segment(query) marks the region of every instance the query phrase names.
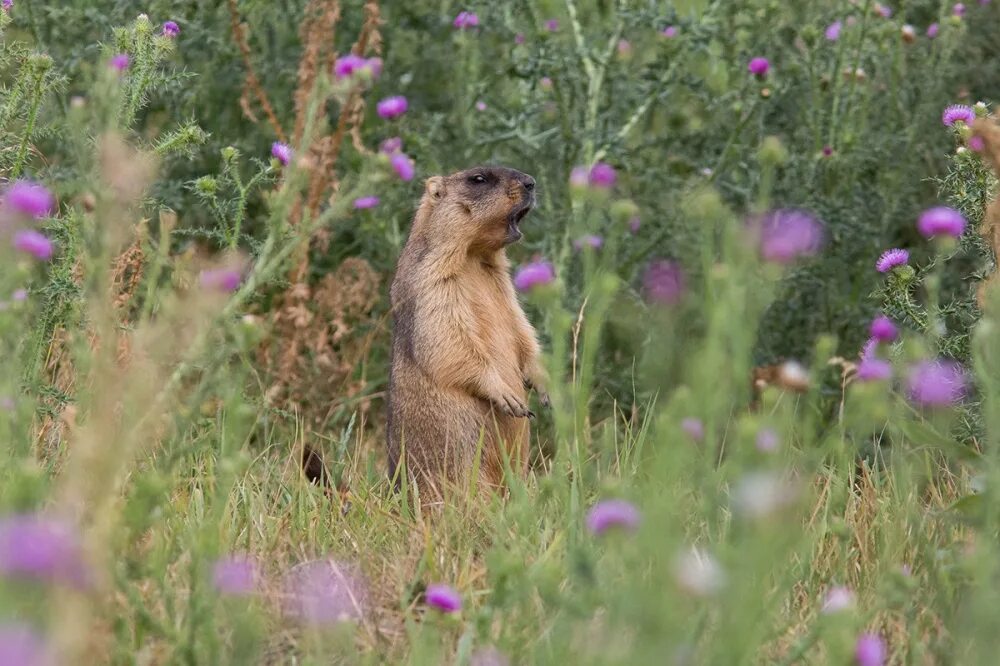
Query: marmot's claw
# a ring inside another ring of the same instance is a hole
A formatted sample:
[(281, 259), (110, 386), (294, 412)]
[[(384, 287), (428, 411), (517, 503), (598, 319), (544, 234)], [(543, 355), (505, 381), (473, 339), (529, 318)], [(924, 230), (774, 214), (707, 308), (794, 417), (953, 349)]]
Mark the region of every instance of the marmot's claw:
[(528, 413), (528, 418), (533, 419), (537, 416), (536, 415), (533, 411), (529, 410)]
[(526, 406), (513, 396), (504, 396), (499, 400), (494, 403), (507, 415), (520, 418), (527, 417), (530, 413)]

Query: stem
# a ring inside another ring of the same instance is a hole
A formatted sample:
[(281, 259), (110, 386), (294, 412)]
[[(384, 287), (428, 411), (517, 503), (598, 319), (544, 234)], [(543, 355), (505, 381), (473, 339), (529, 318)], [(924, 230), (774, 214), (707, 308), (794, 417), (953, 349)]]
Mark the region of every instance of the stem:
[(42, 97), (42, 88), (41, 83), (44, 76), (44, 71), (36, 67), (34, 71), (33, 90), (32, 102), (28, 117), (28, 121), (22, 137), (17, 156), (11, 172), (10, 180), (15, 180), (20, 176), (27, 157), (28, 147), (33, 134)]

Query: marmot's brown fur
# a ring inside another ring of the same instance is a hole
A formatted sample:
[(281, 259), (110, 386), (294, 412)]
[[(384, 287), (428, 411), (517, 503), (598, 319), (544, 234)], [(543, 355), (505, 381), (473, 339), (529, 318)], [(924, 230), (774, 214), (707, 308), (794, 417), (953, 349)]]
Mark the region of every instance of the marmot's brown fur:
[(403, 460), (410, 480), (415, 481), (423, 501), (441, 498), (444, 488), (469, 482), (481, 444), (477, 481), (480, 488), (501, 487), (504, 455), (509, 459), (511, 469), (524, 473), (528, 464), (529, 431), (527, 393), (533, 386), (547, 402), (536, 334), (520, 306), (511, 281), (505, 247), (521, 238), (519, 224), (534, 204), (534, 179), (520, 172), (502, 167), (478, 167), (447, 176), (429, 178), (390, 290), (394, 322), (389, 390), (388, 453), (392, 475)]

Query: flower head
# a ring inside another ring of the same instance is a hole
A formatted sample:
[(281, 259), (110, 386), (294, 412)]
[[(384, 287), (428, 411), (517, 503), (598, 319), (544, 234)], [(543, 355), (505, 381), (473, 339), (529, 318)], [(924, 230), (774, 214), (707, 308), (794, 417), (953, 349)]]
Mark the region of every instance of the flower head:
[(863, 634), (858, 638), (855, 648), (855, 659), (858, 666), (884, 666), (886, 655), (886, 650), (884, 641), (878, 636), (871, 634)]
[(753, 57), (748, 64), (748, 72), (758, 77), (762, 77), (766, 76), (770, 68), (770, 63), (768, 59), (763, 57)]
[(19, 623), (5, 623), (0, 625), (0, 666), (50, 666), (54, 664), (52, 654), (42, 639), (30, 626)]
[(120, 53), (113, 56), (108, 63), (110, 67), (120, 73), (125, 71), (129, 67), (130, 61), (130, 56), (126, 53)]
[(284, 143), (280, 142), (273, 142), (271, 152), (272, 157), (276, 159), (284, 166), (288, 166), (292, 158), (293, 154), (291, 147)]
[(886, 381), (892, 377), (892, 367), (889, 362), (872, 356), (862, 358), (857, 367), (856, 376), (859, 382), (867, 382)]
[(379, 197), (375, 196), (366, 196), (355, 199), (352, 206), (356, 209), (368, 209), (373, 208), (379, 205), (380, 201)]
[(530, 291), (539, 286), (550, 284), (555, 280), (555, 273), (553, 265), (550, 262), (538, 260), (525, 265), (519, 268), (516, 272), (513, 279), (513, 284), (519, 291), (526, 292)]
[(13, 240), (13, 247), (20, 251), (28, 253), (40, 260), (49, 260), (52, 256), (54, 252), (54, 243), (41, 233), (31, 229), (17, 231), (14, 235)]
[(873, 320), (870, 326), (870, 332), (871, 336), (881, 342), (891, 342), (897, 339), (898, 335), (898, 329), (892, 321), (887, 317), (880, 315)]
[(516, 35), (515, 33), (514, 41), (516, 45), (521, 45), (525, 43), (525, 37), (523, 33), (517, 33)]
[(681, 429), (694, 441), (699, 442), (703, 440), (705, 435), (704, 426), (701, 420), (693, 417), (689, 417), (681, 420)]
[(963, 234), (966, 224), (965, 218), (957, 211), (949, 207), (940, 206), (926, 210), (919, 216), (917, 224), (918, 231), (926, 238), (941, 236), (949, 236), (957, 238)]
[(917, 363), (910, 369), (908, 379), (908, 392), (911, 400), (920, 405), (930, 407), (942, 407), (954, 405), (964, 398), (967, 388), (967, 379), (964, 367), (953, 361), (939, 359)]
[(349, 78), (355, 73), (368, 65), (368, 61), (364, 58), (352, 53), (346, 55), (337, 59), (334, 64), (334, 75), (339, 80)]
[(180, 29), (177, 23), (173, 21), (166, 21), (162, 27), (162, 35), (171, 38), (177, 37), (180, 33)]
[(573, 241), (573, 247), (578, 251), (582, 250), (585, 248), (590, 248), (596, 250), (600, 249), (603, 245), (603, 239), (600, 235), (587, 234)]
[(406, 155), (400, 152), (390, 155), (390, 164), (393, 169), (401, 180), (406, 181), (410, 181), (414, 176), (415, 170), (413, 161)]
[(232, 555), (217, 560), (213, 566), (213, 585), (220, 593), (230, 596), (246, 596), (256, 591), (260, 576), (257, 564), (245, 555)]
[(51, 216), (55, 211), (56, 205), (55, 198), (49, 190), (40, 184), (25, 180), (17, 180), (7, 188), (2, 197), (3, 207), (8, 207), (18, 213), (37, 219)]
[(402, 138), (397, 136), (385, 139), (380, 146), (380, 151), (388, 155), (392, 155), (394, 153), (400, 152), (402, 148)]
[(595, 188), (606, 189), (613, 187), (617, 179), (617, 175), (615, 169), (609, 164), (602, 162), (598, 162), (591, 167), (588, 179), (591, 186)]
[(87, 573), (83, 560), (83, 553), (76, 531), (70, 524), (57, 520), (29, 514), (18, 514), (0, 518), (0, 574), (10, 577), (30, 578), (83, 586), (87, 583)]
[(916, 29), (912, 25), (906, 24), (901, 27), (901, 35), (904, 41), (908, 43), (913, 43), (916, 39)]
[(453, 22), (453, 26), (457, 29), (470, 29), (479, 26), (479, 19), (478, 15), (472, 12), (462, 11), (456, 17)]
[(816, 255), (822, 245), (824, 235), (822, 225), (815, 217), (804, 211), (793, 209), (779, 209), (764, 215), (756, 220), (754, 225), (759, 235), (759, 248), (762, 258), (766, 261), (781, 264), (788, 264), (799, 258)]
[(8, 12), (11, 10), (14, 4), (14, 0), (3, 0), (0, 3), (0, 7), (3, 11)]
[(11, 297), (13, 301), (18, 302), (22, 302), (28, 299), (28, 293), (25, 289), (21, 288), (14, 291)]
[(726, 577), (722, 567), (715, 558), (703, 549), (692, 547), (679, 554), (674, 563), (674, 574), (679, 585), (689, 593), (698, 596), (709, 596), (716, 593), (725, 585)]
[(863, 346), (858, 357), (863, 360), (875, 357), (877, 348), (879, 342), (875, 337), (870, 337)]
[(939, 24), (935, 22), (930, 24), (926, 30), (926, 34), (929, 39), (934, 39), (938, 35), (939, 31)]
[(678, 28), (675, 26), (667, 26), (659, 33), (664, 37), (668, 39), (672, 39), (678, 35)]
[(876, 270), (881, 273), (886, 273), (899, 266), (906, 265), (909, 260), (909, 252), (904, 249), (894, 248), (886, 251), (880, 256), (876, 263)]
[(975, 135), (968, 139), (968, 147), (972, 150), (978, 153), (982, 153), (985, 149), (985, 142), (983, 138), (979, 135)]
[(239, 268), (226, 267), (221, 268), (207, 269), (200, 272), (199, 277), (199, 284), (203, 289), (222, 292), (232, 292), (236, 290), (242, 281), (242, 272)]
[(957, 104), (946, 107), (942, 114), (942, 123), (946, 126), (952, 126), (956, 122), (960, 121), (971, 126), (976, 117), (974, 109), (970, 106)]
[(632, 50), (632, 46), (631, 43), (624, 39), (620, 39), (617, 45), (617, 52), (620, 56), (625, 57), (631, 54)]
[(550, 19), (545, 21), (544, 26), (546, 31), (550, 32), (554, 32), (558, 31), (559, 27), (559, 21), (556, 19)]
[(376, 107), (377, 113), (381, 118), (388, 119), (397, 117), (405, 113), (408, 108), (408, 100), (403, 96), (393, 96), (384, 99), (377, 103)]
[(770, 453), (776, 451), (780, 444), (780, 439), (778, 434), (773, 428), (762, 428), (757, 434), (755, 440), (755, 445), (758, 451), (765, 453)]
[(598, 502), (589, 511), (586, 518), (587, 529), (594, 535), (600, 535), (613, 528), (622, 528), (628, 530), (636, 530), (641, 520), (638, 509), (632, 504), (624, 500), (613, 499)]
[(462, 604), (461, 597), (458, 592), (448, 585), (442, 584), (432, 584), (427, 587), (425, 594), (425, 598), (428, 605), (441, 611), (447, 613), (452, 613), (461, 610)]
[(854, 606), (854, 594), (849, 588), (842, 586), (833, 586), (827, 592), (821, 610), (822, 613), (827, 614), (835, 613), (850, 609)]
[(893, 12), (891, 8), (880, 3), (876, 3), (874, 8), (876, 13), (883, 18), (892, 18)]
[(966, 8), (963, 3), (957, 3), (953, 5), (952, 14), (957, 17), (961, 17), (964, 16)]
[(284, 577), (282, 587), (285, 614), (310, 625), (328, 625), (350, 620), (359, 620), (363, 617), (367, 600), (367, 589), (363, 578), (357, 568), (328, 559), (305, 562), (295, 566)]
[(825, 31), (825, 38), (830, 41), (835, 41), (839, 39), (843, 25), (842, 21), (838, 20), (828, 26)]
[(486, 103), (480, 100), (479, 100), (474, 105), (477, 110), (481, 112), (485, 111), (488, 108)]
[(655, 260), (649, 264), (644, 273), (642, 283), (647, 300), (653, 303), (665, 305), (673, 305), (679, 302), (684, 294), (686, 286), (686, 280), (682, 269), (677, 263), (669, 260)]

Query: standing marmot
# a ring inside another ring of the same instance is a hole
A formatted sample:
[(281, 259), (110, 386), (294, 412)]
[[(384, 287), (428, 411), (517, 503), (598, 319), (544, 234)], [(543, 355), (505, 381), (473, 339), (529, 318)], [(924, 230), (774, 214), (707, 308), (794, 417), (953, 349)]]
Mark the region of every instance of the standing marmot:
[(390, 290), (394, 324), (389, 392), (388, 449), (391, 474), (395, 475), (398, 464), (404, 459), (410, 481), (415, 481), (423, 500), (440, 499), (445, 485), (468, 482), (481, 441), (478, 481), (480, 488), (501, 486), (504, 450), (513, 470), (527, 471), (529, 436), (527, 393), (531, 387), (539, 391), (544, 403), (545, 376), (539, 362), (539, 347), (534, 331), (518, 302), (510, 279), (505, 247), (521, 238), (519, 224), (534, 204), (534, 178), (520, 172), (503, 167), (478, 167), (447, 176), (429, 177)]

